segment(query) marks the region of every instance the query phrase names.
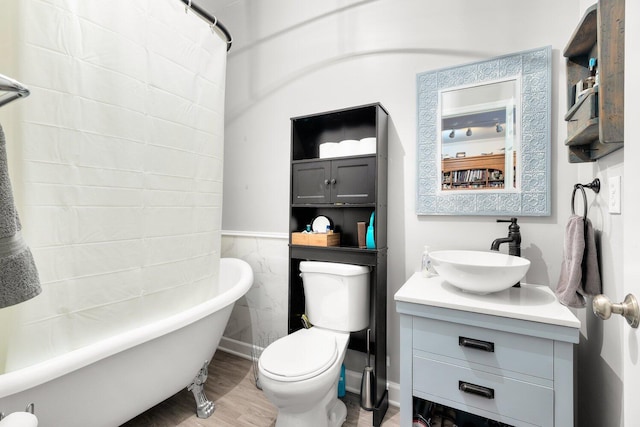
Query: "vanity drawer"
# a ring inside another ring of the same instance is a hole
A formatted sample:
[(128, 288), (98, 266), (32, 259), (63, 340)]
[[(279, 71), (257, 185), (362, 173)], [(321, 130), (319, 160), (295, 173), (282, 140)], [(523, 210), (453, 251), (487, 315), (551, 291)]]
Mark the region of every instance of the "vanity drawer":
[(502, 370), (506, 370), (551, 380), (553, 379), (553, 341), (540, 338), (481, 328), (473, 326), (422, 318), (414, 318), (413, 333), (413, 348), (419, 350), (460, 360), (460, 365), (468, 367), (470, 362)]
[(542, 386), (508, 378), (439, 361), (413, 356), (413, 392), (439, 403), (459, 408), (468, 412), (476, 413), (475, 408), (495, 414), (495, 419), (499, 419), (500, 415), (538, 426), (553, 426), (553, 403), (554, 393), (552, 388)]

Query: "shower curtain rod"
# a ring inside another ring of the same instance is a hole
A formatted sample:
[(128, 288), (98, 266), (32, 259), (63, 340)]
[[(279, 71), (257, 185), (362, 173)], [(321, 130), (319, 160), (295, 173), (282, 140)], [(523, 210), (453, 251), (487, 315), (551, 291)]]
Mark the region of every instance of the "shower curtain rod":
[(230, 33), (227, 29), (217, 18), (206, 11), (195, 2), (192, 0), (180, 0), (190, 9), (192, 10), (203, 19), (213, 26), (220, 30), (224, 35), (226, 39), (227, 47), (227, 53), (231, 48), (233, 39)]
[(12, 94), (8, 95), (0, 96), (0, 107), (1, 107), (17, 99), (28, 96), (30, 92), (26, 87), (17, 81), (8, 77), (4, 75), (0, 74), (0, 91), (10, 92)]

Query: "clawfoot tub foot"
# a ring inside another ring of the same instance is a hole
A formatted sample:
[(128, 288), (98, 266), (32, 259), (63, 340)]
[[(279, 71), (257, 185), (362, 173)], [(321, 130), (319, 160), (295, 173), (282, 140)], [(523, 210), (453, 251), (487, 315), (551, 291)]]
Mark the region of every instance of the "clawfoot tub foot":
[(197, 409), (197, 418), (209, 418), (213, 413), (215, 409), (215, 406), (213, 402), (208, 400), (204, 392), (204, 384), (207, 378), (209, 361), (205, 361), (203, 366), (195, 377), (192, 383), (187, 386), (187, 390), (192, 392), (196, 401)]

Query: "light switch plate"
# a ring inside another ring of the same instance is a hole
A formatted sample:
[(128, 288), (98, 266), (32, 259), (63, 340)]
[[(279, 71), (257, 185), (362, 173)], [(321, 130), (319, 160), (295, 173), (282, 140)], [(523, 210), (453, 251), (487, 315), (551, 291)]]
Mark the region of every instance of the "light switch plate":
[(614, 176), (609, 179), (609, 214), (621, 214), (621, 176)]

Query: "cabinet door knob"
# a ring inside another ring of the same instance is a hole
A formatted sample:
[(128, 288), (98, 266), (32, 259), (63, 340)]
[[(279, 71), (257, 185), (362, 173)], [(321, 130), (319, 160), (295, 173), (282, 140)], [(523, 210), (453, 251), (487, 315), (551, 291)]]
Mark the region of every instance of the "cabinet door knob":
[(325, 186), (328, 186), (330, 183), (331, 182), (327, 179), (325, 179), (324, 182)]
[(331, 180), (331, 184), (334, 185), (336, 184), (336, 179), (334, 178), (332, 179)]

